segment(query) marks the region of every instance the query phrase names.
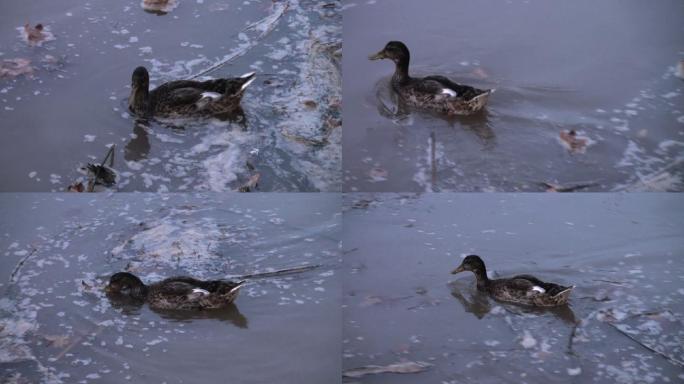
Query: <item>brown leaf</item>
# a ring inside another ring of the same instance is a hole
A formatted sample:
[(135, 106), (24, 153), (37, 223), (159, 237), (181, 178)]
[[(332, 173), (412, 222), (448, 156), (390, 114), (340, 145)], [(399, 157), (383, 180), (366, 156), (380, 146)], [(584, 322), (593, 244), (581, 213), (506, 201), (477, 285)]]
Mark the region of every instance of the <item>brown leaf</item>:
[(343, 374), (344, 377), (353, 378), (358, 378), (367, 375), (372, 374), (395, 373), (403, 374), (410, 373), (418, 373), (426, 370), (433, 365), (432, 364), (424, 362), (405, 361), (384, 366), (374, 365), (370, 365), (352, 369), (346, 370)]

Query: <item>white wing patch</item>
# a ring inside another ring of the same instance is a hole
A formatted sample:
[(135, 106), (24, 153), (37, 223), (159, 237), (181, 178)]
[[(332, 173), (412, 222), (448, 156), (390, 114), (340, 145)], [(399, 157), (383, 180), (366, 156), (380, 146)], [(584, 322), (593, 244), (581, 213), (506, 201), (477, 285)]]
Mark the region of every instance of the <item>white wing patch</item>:
[(210, 292), (206, 290), (199, 288), (193, 288), (192, 292), (195, 294), (198, 294), (202, 296), (205, 296), (210, 294)]
[(441, 94), (445, 94), (449, 96), (450, 97), (455, 97), (458, 95), (457, 92), (451, 89), (447, 88), (443, 88), (441, 91)]
[(252, 78), (246, 82), (241, 86), (241, 90), (243, 90), (247, 88), (255, 79), (255, 77)]
[(546, 291), (545, 289), (539, 286), (533, 286), (531, 290), (537, 292), (541, 293), (545, 293)]
[(208, 92), (203, 92), (201, 95), (202, 98), (209, 98), (213, 100), (219, 99), (222, 95), (220, 93), (207, 91)]
[(240, 76), (240, 78), (247, 78), (252, 76), (257, 72), (248, 72), (250, 73), (246, 73)]

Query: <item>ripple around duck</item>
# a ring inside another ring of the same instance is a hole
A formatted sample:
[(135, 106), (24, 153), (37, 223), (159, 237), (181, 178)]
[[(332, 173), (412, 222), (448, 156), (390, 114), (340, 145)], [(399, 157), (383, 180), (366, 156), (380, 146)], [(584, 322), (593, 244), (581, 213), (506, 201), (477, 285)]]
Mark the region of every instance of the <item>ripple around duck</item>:
[[(259, 380), (284, 375), (286, 382), (292, 382), (284, 371), (308, 358), (291, 345), (303, 345), (298, 330), (310, 320), (321, 323), (305, 328), (332, 342), (330, 346), (321, 344), (308, 349), (318, 351), (338, 348), (339, 342), (328, 336), (339, 332), (334, 319), (340, 303), (330, 299), (340, 291), (336, 275), (339, 220), (337, 198), (320, 195), (306, 197), (291, 195), (246, 195), (247, 199), (208, 194), (158, 196), (121, 194), (94, 198), (89, 205), (93, 218), (82, 215), (79, 221), (68, 220), (53, 234), (42, 234), (32, 245), (32, 253), (23, 254), (21, 245), (15, 246), (22, 259), (13, 282), (3, 287), (4, 295), (0, 300), (1, 324), (0, 364), (8, 375), (35, 381), (60, 383), (100, 378), (105, 380), (157, 378), (173, 382), (187, 381), (189, 374), (168, 367), (184, 362), (212, 362), (228, 345), (241, 344), (241, 354), (232, 358), (232, 373)], [(125, 269), (134, 272), (147, 282), (176, 274), (193, 275), (202, 278), (228, 278), (307, 265), (321, 265), (305, 273), (249, 279), (235, 305), (224, 310), (190, 314), (172, 311), (151, 311), (148, 307), (108, 301), (101, 288), (112, 272)], [(268, 371), (256, 373), (249, 370), (265, 351), (282, 350), (292, 358), (282, 359)], [(319, 370), (310, 372), (312, 378), (337, 377), (337, 361), (332, 353)], [(213, 370), (198, 375), (210, 381), (227, 373)], [(39, 198), (42, 208), (58, 207), (66, 203)], [(33, 196), (17, 199), (30, 206)], [(305, 198), (308, 214), (300, 213)]]

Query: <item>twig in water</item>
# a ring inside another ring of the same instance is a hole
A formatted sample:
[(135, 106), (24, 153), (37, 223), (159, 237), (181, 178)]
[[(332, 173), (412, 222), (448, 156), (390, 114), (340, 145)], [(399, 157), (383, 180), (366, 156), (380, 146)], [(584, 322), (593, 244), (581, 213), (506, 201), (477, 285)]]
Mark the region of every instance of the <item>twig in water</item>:
[[(260, 33), (257, 38), (260, 39), (264, 37), (274, 29), (278, 21), (285, 13), (289, 7), (289, 2), (285, 1), (284, 3), (275, 3), (273, 13), (250, 25), (244, 30), (255, 29), (262, 33)], [(243, 47), (216, 63), (205, 69), (189, 77), (188, 80), (191, 80), (207, 74), (227, 64), (237, 58), (244, 55), (248, 51), (258, 44), (255, 42)], [(276, 9), (276, 5), (280, 5), (280, 7)]]
[(623, 285), (627, 284), (625, 282), (615, 281), (608, 280), (604, 279), (594, 279), (593, 281), (603, 282), (612, 284), (617, 285)]
[(577, 355), (573, 349), (574, 338), (576, 334), (577, 330), (581, 323), (581, 319), (580, 321), (576, 321), (569, 336), (569, 337), (567, 345), (567, 353), (573, 356), (577, 356)]
[(37, 248), (33, 247), (31, 251), (18, 262), (10, 276), (9, 282), (12, 284), (16, 283), (16, 279), (15, 279), (19, 272), (21, 268), (30, 257), (32, 256), (37, 252)]
[(606, 323), (615, 329), (620, 333), (643, 347), (648, 350), (661, 356), (673, 364), (680, 367), (684, 367), (684, 362), (680, 361), (675, 358), (657, 350), (656, 349), (645, 344), (639, 340), (628, 333), (624, 331), (615, 325), (611, 323)]
[(435, 188), (437, 176), (436, 159), (436, 140), (435, 133), (433, 130), (430, 135), (431, 143), (431, 163), (432, 189), (434, 190)]
[(310, 265), (298, 267), (279, 270), (275, 271), (259, 273), (248, 274), (240, 276), (236, 279), (242, 279), (263, 278), (272, 277), (304, 272), (312, 270), (321, 267), (321, 265)]

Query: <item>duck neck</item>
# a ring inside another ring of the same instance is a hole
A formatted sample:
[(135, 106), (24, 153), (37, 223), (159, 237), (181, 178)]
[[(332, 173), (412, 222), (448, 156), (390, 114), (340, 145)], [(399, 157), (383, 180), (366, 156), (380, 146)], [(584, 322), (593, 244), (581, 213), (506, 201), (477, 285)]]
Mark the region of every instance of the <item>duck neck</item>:
[(395, 72), (393, 76), (392, 81), (396, 83), (404, 83), (410, 79), (409, 72), (409, 63), (410, 59), (407, 57), (402, 57), (395, 62)]
[(145, 300), (147, 297), (149, 292), (149, 288), (144, 284), (140, 284), (132, 288), (131, 291), (130, 296), (136, 299), (138, 299)]
[(136, 86), (131, 90), (131, 94), (129, 98), (129, 110), (137, 116), (141, 117), (145, 117), (147, 115), (149, 104), (149, 92), (147, 88)]
[(488, 277), (487, 278), (486, 268), (483, 267), (482, 269), (478, 269), (473, 271), (476, 277), (477, 284), (477, 288), (480, 290), (486, 290), (489, 286), (490, 281)]

